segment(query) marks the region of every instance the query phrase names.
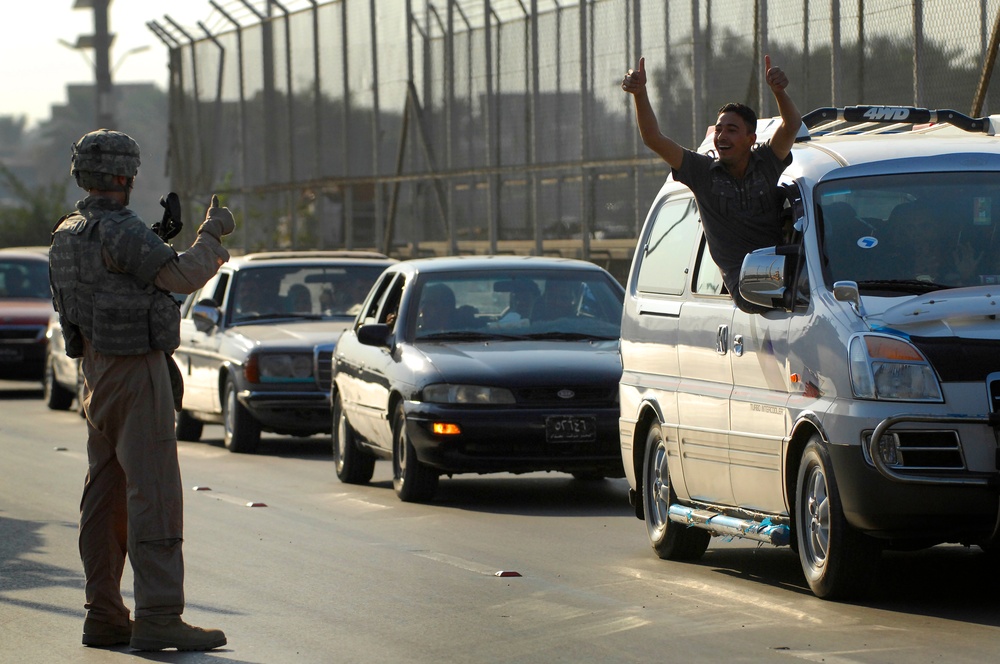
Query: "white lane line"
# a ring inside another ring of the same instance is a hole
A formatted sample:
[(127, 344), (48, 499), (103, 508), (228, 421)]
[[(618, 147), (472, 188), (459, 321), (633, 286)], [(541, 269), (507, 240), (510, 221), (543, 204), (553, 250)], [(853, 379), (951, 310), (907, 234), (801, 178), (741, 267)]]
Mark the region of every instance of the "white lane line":
[(501, 568), (487, 567), (479, 563), (437, 552), (429, 551), (412, 551), (413, 554), (423, 558), (447, 564), (457, 568), (476, 573), (492, 576)]

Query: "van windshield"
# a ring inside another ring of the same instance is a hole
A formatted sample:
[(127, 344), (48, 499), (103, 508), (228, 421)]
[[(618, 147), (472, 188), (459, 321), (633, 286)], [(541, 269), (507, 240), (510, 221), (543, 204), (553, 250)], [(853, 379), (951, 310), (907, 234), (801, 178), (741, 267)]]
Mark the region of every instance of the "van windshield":
[(817, 215), (824, 256), (824, 277), (828, 286), (839, 280), (856, 281), (861, 290), (889, 295), (919, 293), (940, 289), (1000, 283), (1000, 177), (995, 173), (919, 173), (867, 177), (826, 182), (817, 187)]

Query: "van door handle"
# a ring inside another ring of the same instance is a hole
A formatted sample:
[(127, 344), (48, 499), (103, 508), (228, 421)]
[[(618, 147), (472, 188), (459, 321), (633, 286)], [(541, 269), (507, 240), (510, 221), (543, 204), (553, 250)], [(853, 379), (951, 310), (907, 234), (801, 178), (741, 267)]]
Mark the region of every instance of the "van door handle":
[(728, 347), (728, 325), (720, 325), (717, 331), (716, 352), (721, 355), (726, 355)]

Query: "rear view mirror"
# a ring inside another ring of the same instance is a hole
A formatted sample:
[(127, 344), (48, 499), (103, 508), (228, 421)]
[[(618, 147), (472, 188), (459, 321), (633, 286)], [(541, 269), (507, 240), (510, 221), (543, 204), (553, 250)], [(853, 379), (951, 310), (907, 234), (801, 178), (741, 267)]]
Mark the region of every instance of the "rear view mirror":
[(211, 299), (206, 298), (199, 301), (193, 305), (191, 315), (196, 327), (199, 331), (206, 332), (214, 327), (218, 326), (221, 319), (221, 314), (216, 303)]
[(785, 307), (785, 294), (787, 289), (786, 256), (776, 254), (774, 246), (754, 251), (745, 257), (740, 273), (739, 286), (740, 292), (747, 301), (757, 305), (773, 309)]
[(363, 345), (381, 347), (389, 347), (389, 339), (392, 333), (390, 327), (385, 324), (366, 324), (359, 327), (357, 333), (358, 341)]

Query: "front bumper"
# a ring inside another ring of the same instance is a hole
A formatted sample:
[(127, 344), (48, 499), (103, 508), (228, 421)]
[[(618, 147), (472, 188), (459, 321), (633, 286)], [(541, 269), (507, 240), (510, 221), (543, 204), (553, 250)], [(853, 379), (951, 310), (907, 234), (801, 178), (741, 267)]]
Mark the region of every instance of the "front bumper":
[[(619, 412), (616, 406), (586, 409), (571, 409), (459, 408), (419, 402), (406, 402), (407, 433), (420, 461), (445, 473), (470, 473), (555, 471), (571, 473), (599, 474), (608, 477), (624, 477), (617, 429)], [(551, 416), (594, 417), (596, 422), (596, 440), (589, 442), (546, 442), (546, 418)], [(445, 435), (431, 433), (432, 422), (456, 423), (461, 429), (461, 434)]]
[(240, 402), (262, 426), (265, 430), (284, 435), (310, 435), (318, 433), (330, 433), (332, 429), (329, 394), (316, 391), (287, 391), (243, 390), (237, 396)]
[(26, 342), (16, 341), (0, 342), (0, 379), (35, 381), (43, 380), (45, 367), (47, 346), (43, 333), (39, 341), (36, 337), (35, 341)]

